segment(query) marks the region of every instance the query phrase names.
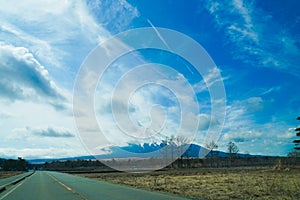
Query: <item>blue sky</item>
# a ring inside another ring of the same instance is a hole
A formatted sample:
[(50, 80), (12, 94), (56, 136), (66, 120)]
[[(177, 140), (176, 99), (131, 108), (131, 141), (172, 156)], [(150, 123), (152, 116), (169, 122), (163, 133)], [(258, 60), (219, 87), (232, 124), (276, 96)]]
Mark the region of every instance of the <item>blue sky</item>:
[[(224, 127), (218, 138), (219, 150), (226, 151), (226, 144), (230, 141), (234, 141), (242, 153), (273, 155), (286, 155), (293, 147), (292, 141), (295, 137), (294, 128), (300, 125), (296, 119), (300, 112), (300, 98), (298, 86), (300, 82), (300, 28), (299, 1), (295, 0), (279, 1), (270, 0), (260, 1), (233, 0), (221, 1), (206, 0), (150, 1), (126, 0), (102, 1), (45, 1), (41, 2), (30, 0), (20, 2), (14, 1), (0, 2), (0, 139), (0, 157), (13, 157), (22, 156), (26, 158), (78, 156), (88, 154), (80, 140), (73, 117), (72, 103), (73, 89), (81, 65), (89, 54), (98, 44), (119, 33), (130, 29), (155, 26), (171, 29), (182, 33), (192, 38), (203, 46), (213, 60), (216, 66), (210, 75), (221, 74), (226, 93), (226, 114)], [(153, 62), (171, 66), (176, 72), (162, 67), (157, 70), (167, 74), (170, 80), (158, 86), (146, 86), (136, 90), (129, 103), (131, 120), (141, 127), (148, 127), (151, 122), (164, 123), (164, 128), (160, 131), (167, 136), (171, 136), (178, 126), (179, 101), (168, 88), (173, 87), (184, 97), (187, 86), (183, 77), (187, 78), (191, 87), (196, 90), (197, 100), (189, 97), (183, 99), (189, 104), (199, 103), (200, 109), (192, 112), (188, 117), (199, 121), (198, 131), (194, 142), (203, 145), (204, 133), (209, 125), (222, 125), (222, 120), (215, 116), (211, 116), (209, 92), (203, 82), (207, 78), (191, 74), (185, 61), (166, 52), (157, 52), (149, 50), (137, 52), (131, 59), (130, 55), (115, 62), (98, 87), (95, 96), (96, 102), (95, 106), (97, 118), (109, 140), (120, 146), (135, 142), (141, 142), (126, 136), (121, 137), (109, 110), (111, 100), (109, 95), (124, 72), (128, 72), (131, 66)], [(135, 73), (127, 76), (126, 87), (121, 88), (123, 92), (129, 90), (134, 81), (140, 81)], [(113, 97), (115, 102), (127, 102), (122, 92)], [(149, 80), (156, 77), (151, 69), (145, 71)], [(103, 148), (109, 148), (108, 144), (100, 142)], [(150, 110), (154, 105), (160, 105), (159, 109)], [(155, 142), (158, 137), (145, 142)], [(184, 123), (187, 133), (189, 125)]]

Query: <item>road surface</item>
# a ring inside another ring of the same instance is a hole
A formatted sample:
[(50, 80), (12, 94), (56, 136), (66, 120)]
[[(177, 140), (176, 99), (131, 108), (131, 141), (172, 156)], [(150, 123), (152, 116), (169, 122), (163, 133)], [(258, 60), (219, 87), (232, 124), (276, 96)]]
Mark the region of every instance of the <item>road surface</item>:
[(5, 187), (9, 184), (15, 182), (17, 180), (23, 179), (22, 178), (27, 176), (31, 174), (33, 172), (27, 172), (25, 173), (13, 176), (6, 178), (0, 179), (0, 191), (1, 189), (1, 188)]
[(17, 184), (12, 186), (0, 194), (0, 200), (71, 200), (94, 200), (98, 199), (105, 200), (133, 200), (137, 199), (146, 200), (176, 200), (185, 199), (185, 198), (169, 194), (148, 191), (109, 183), (85, 178), (67, 174), (55, 172), (41, 171), (37, 171), (32, 175)]

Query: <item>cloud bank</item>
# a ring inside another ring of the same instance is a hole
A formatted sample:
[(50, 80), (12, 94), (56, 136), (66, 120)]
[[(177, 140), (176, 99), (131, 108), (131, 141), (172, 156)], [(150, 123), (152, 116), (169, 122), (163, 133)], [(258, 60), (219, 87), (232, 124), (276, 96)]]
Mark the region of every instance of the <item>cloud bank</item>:
[(60, 130), (56, 128), (49, 127), (46, 129), (37, 129), (31, 130), (32, 134), (37, 135), (35, 136), (48, 137), (53, 137), (64, 138), (75, 137), (73, 136), (75, 135), (70, 132), (66, 130)]

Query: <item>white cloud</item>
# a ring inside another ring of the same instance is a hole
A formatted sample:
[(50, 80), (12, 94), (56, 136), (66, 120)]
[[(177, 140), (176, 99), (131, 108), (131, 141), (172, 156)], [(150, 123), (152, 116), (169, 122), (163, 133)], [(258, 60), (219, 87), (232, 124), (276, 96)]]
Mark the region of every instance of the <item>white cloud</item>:
[(23, 47), (17, 47), (0, 43), (0, 58), (2, 61), (0, 64), (0, 88), (1, 98), (8, 99), (12, 101), (28, 99), (32, 100), (36, 100), (41, 98), (45, 101), (50, 103), (54, 105), (62, 104), (65, 98), (60, 92), (56, 85), (50, 78), (48, 72), (34, 57), (32, 53), (30, 53), (28, 49)]
[(205, 75), (207, 76), (203, 77), (202, 76), (203, 80), (193, 85), (193, 87), (196, 93), (200, 93), (204, 91), (208, 91), (208, 88), (212, 87), (214, 84), (222, 82), (227, 79), (226, 77), (222, 77), (220, 74), (220, 69), (216, 66), (209, 70), (209, 72)]
[(263, 104), (263, 99), (260, 97), (251, 97), (247, 99), (241, 102), (241, 103), (245, 105), (248, 113), (250, 113), (262, 110), (264, 105)]
[[(59, 112), (48, 104), (41, 102), (40, 103), (34, 102), (17, 101), (4, 105), (0, 103), (0, 108), (3, 113), (13, 113), (11, 117), (1, 119), (1, 131), (0, 135), (2, 139), (0, 145), (3, 150), (0, 154), (6, 155), (13, 155), (4, 150), (14, 149), (14, 154), (18, 154), (19, 149), (20, 154), (27, 159), (32, 154), (28, 151), (22, 152), (23, 149), (41, 149), (55, 148), (56, 150), (51, 153), (46, 153), (47, 157), (52, 157), (54, 158), (59, 151), (64, 152), (68, 147), (70, 155), (72, 151), (74, 156), (80, 154), (82, 155), (87, 154), (84, 150), (78, 138), (75, 134), (75, 130), (72, 116), (65, 112)], [(36, 155), (45, 153), (43, 152), (35, 152)]]
[(34, 129), (29, 131), (34, 135), (42, 137), (55, 137), (59, 138), (60, 137), (65, 138), (74, 137), (74, 134), (64, 128), (57, 128), (49, 127), (46, 129)]
[(70, 110), (72, 87), (76, 73), (83, 60), (90, 51), (97, 44), (110, 36), (110, 30), (105, 29), (104, 25), (112, 23), (116, 20), (107, 14), (114, 13), (119, 22), (118, 29), (126, 28), (132, 19), (138, 15), (137, 10), (124, 0), (101, 3), (105, 1), (98, 2), (101, 9), (106, 12), (106, 18), (95, 14), (92, 5), (93, 4), (83, 0), (75, 1), (53, 1), (47, 0), (42, 2), (30, 0), (21, 2), (12, 0), (0, 3), (0, 91), (1, 95), (0, 100), (1, 120), (0, 124), (2, 129), (0, 135), (4, 139), (0, 141), (0, 157), (4, 156), (43, 157), (54, 157), (82, 155), (87, 153), (82, 150), (82, 146), (76, 135), (72, 116)]
[(0, 119), (6, 119), (11, 117), (13, 116), (9, 113), (5, 112), (0, 112)]
[[(213, 17), (218, 28), (225, 31), (227, 42), (236, 46), (236, 50), (231, 51), (237, 60), (238, 59), (246, 63), (250, 63), (254, 66), (260, 66), (271, 67), (275, 69), (284, 70), (288, 69), (287, 72), (296, 75), (300, 73), (298, 67), (300, 50), (296, 43), (299, 39), (287, 29), (281, 28), (284, 26), (277, 24), (276, 20), (272, 19), (272, 15), (261, 9), (256, 7), (252, 1), (236, 0), (231, 0), (219, 2), (208, 0), (206, 3), (206, 7)], [(271, 33), (270, 27), (274, 28)]]
[(218, 143), (219, 149), (223, 151), (227, 151), (227, 145), (230, 140), (236, 143), (239, 148), (241, 153), (250, 152), (250, 154), (271, 155), (280, 155), (285, 156), (287, 152), (291, 150), (292, 146), (292, 138), (295, 137), (295, 133), (290, 129), (291, 125), (285, 122), (276, 120), (264, 123), (256, 121), (256, 117), (255, 112), (263, 108), (263, 99), (260, 97), (249, 97), (248, 99), (230, 102), (227, 108), (227, 112), (226, 121), (225, 125), (223, 129), (223, 133)]
[(52, 147), (38, 148), (15, 148), (11, 147), (5, 148), (0, 148), (0, 157), (11, 158), (15, 159), (19, 157), (22, 157), (26, 159), (26, 160), (40, 158), (64, 158), (80, 156), (85, 155), (85, 151), (74, 151), (70, 145), (69, 147), (59, 148)]
[(209, 127), (210, 126), (220, 125), (220, 122), (215, 118), (207, 114), (201, 114), (197, 117), (199, 117), (199, 130), (207, 130)]
[(278, 135), (277, 136), (278, 139), (281, 139), (286, 141), (287, 140), (291, 142), (293, 138), (296, 138), (296, 135), (295, 128), (288, 128), (287, 130)]
[(95, 12), (93, 12), (95, 17), (99, 23), (104, 25), (106, 29), (113, 33), (118, 33), (122, 31), (125, 31), (133, 19), (139, 16), (139, 12), (138, 12), (137, 8), (134, 7), (125, 0), (110, 1), (108, 0), (95, 0), (97, 1), (92, 1), (88, 2), (89, 7)]
[[(100, 25), (96, 21), (91, 13), (89, 8), (85, 1), (50, 1), (38, 2), (29, 0), (24, 2), (12, 1), (1, 3), (0, 10), (0, 20), (1, 24), (0, 29), (2, 31), (0, 34), (2, 38), (5, 38), (5, 43), (10, 43), (16, 46), (23, 46), (30, 49), (45, 66), (49, 68), (55, 66), (60, 68), (70, 64), (67, 61), (72, 59), (80, 62), (75, 66), (78, 67), (82, 61), (77, 58), (73, 53), (80, 54), (84, 53), (87, 54), (93, 47), (106, 38), (109, 37), (109, 32)], [(74, 42), (82, 48), (74, 48)]]
[[(107, 138), (115, 145), (125, 145), (129, 143), (141, 143), (145, 142), (149, 143), (158, 142), (172, 135), (182, 134), (188, 137), (192, 136), (197, 130), (197, 124), (199, 108), (197, 108), (197, 103), (192, 88), (181, 75), (173, 69), (154, 65), (140, 66), (140, 62), (145, 62), (138, 59), (135, 62), (129, 59), (123, 61), (121, 66), (115, 65), (110, 67), (99, 83), (95, 99), (96, 113), (101, 129)], [(114, 107), (114, 118), (112, 115), (112, 111), (111, 102)]]

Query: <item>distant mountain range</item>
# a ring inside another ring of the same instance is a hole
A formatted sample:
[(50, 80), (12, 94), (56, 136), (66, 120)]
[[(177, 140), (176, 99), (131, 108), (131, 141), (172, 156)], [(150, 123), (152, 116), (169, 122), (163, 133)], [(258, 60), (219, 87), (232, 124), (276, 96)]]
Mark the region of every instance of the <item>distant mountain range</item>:
[[(31, 163), (42, 163), (54, 161), (78, 160), (87, 160), (91, 159), (92, 160), (96, 158), (99, 159), (110, 159), (115, 158), (113, 159), (132, 158), (145, 158), (148, 156), (143, 154), (152, 152), (152, 157), (162, 157), (162, 148), (166, 145), (162, 144), (148, 144), (146, 143), (142, 145), (140, 144), (130, 144), (124, 147), (111, 147), (109, 153), (95, 156), (87, 155), (89, 156), (83, 156), (63, 158), (35, 159), (27, 160)], [(199, 158), (199, 154), (201, 149), (205, 152), (209, 151), (204, 147), (200, 146), (196, 144), (190, 144), (192, 145), (182, 147), (187, 150), (184, 152), (183, 157), (195, 158)], [(228, 157), (229, 153), (224, 152), (220, 151), (211, 151), (205, 156), (208, 157), (212, 156), (217, 157)], [(243, 154), (239, 153), (235, 156), (242, 157), (267, 157), (265, 156), (257, 155)]]

